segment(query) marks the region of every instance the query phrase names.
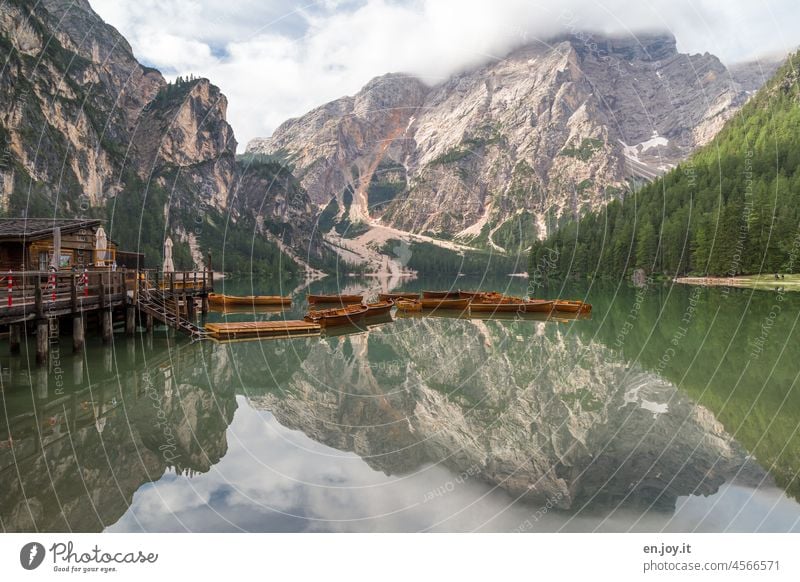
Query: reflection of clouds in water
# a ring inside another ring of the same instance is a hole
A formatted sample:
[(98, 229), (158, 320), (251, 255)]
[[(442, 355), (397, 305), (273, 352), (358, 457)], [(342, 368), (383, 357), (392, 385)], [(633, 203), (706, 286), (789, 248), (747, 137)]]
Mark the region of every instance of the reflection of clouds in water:
[[(507, 494), (477, 479), (466, 478), (428, 504), (424, 498), (455, 476), (442, 468), (426, 466), (405, 477), (390, 477), (372, 469), (355, 454), (338, 452), (276, 422), (271, 414), (252, 409), (244, 398), (239, 398), (239, 407), (228, 434), (229, 452), (210, 472), (190, 479), (172, 474), (137, 491), (130, 509), (110, 530), (180, 531), (185, 527), (193, 531), (220, 531), (241, 529), (251, 531), (418, 531), (436, 524), (435, 530), (448, 531), (472, 530), (484, 523), (487, 530), (514, 531), (527, 519), (533, 525), (525, 531), (552, 531), (560, 529), (566, 521), (564, 514), (550, 510), (535, 521), (536, 504), (511, 503)], [(798, 530), (799, 506), (776, 488), (753, 489), (729, 484), (710, 497), (681, 497), (675, 514), (654, 512), (642, 518), (635, 527), (641, 531), (715, 531), (726, 528), (732, 531), (751, 531), (765, 521), (770, 525), (760, 530), (777, 531)], [(634, 510), (619, 510), (603, 524), (603, 531), (628, 531), (639, 516)], [(567, 527), (571, 531), (592, 531), (600, 521), (595, 514), (571, 518)]]

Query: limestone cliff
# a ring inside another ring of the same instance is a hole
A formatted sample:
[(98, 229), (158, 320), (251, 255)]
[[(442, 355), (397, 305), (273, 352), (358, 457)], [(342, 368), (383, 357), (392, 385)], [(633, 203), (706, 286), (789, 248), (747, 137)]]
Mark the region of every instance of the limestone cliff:
[[(219, 89), (206, 79), (180, 79), (168, 83), (159, 72), (137, 62), (127, 41), (113, 28), (103, 22), (86, 0), (45, 0), (34, 3), (18, 0), (3, 0), (0, 15), (0, 162), (0, 213), (9, 216), (89, 216), (107, 218), (109, 235), (127, 249), (144, 252), (151, 267), (159, 264), (165, 235), (175, 238), (176, 263), (183, 266), (202, 265), (208, 249), (222, 256), (221, 244), (230, 244), (223, 234), (243, 216), (252, 217), (253, 212), (241, 204), (260, 195), (260, 209), (272, 220), (283, 215), (272, 206), (271, 194), (282, 194), (281, 188), (260, 192), (247, 192), (255, 184), (241, 177), (236, 161), (236, 139), (226, 119), (227, 101)], [(273, 265), (280, 252), (275, 243), (265, 238), (259, 243)], [(294, 228), (313, 224), (311, 214), (306, 217), (292, 216)], [(227, 246), (224, 254), (235, 259), (240, 249)], [(240, 255), (249, 257), (250, 246), (246, 244)], [(301, 189), (294, 196), (308, 198)], [(247, 263), (235, 260), (237, 268)]]
[(341, 198), (345, 190), (354, 192), (349, 220), (376, 221), (413, 232), (498, 246), (526, 243), (511, 231), (529, 232), (540, 237), (563, 221), (623, 194), (635, 180), (650, 179), (678, 163), (697, 147), (707, 142), (747, 98), (749, 87), (740, 86), (716, 56), (678, 54), (675, 39), (669, 34), (645, 34), (627, 39), (577, 35), (522, 47), (502, 58), (429, 87), (409, 75), (389, 75), (372, 80), (357, 95), (336, 100), (279, 126), (270, 138), (254, 140), (247, 146), (250, 152), (275, 155), (290, 162), (315, 203), (323, 207), (333, 197)]

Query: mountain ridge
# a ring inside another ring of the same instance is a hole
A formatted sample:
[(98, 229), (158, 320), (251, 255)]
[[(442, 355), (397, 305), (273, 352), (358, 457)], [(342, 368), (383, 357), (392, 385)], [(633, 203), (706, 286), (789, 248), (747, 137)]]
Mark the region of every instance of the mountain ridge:
[[(719, 59), (710, 55), (678, 54), (674, 35), (651, 33), (633, 39), (574, 36), (517, 48), (504, 58), (455, 75), (432, 88), (412, 76), (395, 73), (374, 78), (355, 95), (335, 100), (280, 125), (270, 138), (251, 140), (246, 151), (278, 156), (292, 165), (296, 175), (320, 209), (335, 197), (341, 216), (345, 211), (344, 192), (351, 191), (354, 201), (348, 210), (350, 222), (381, 223), (407, 231), (445, 238), (456, 237), (495, 248), (494, 233), (511, 242), (511, 250), (521, 249), (571, 219), (621, 196), (634, 182), (655, 178), (711, 139), (748, 97)], [(515, 240), (507, 231), (533, 231), (537, 236)], [(374, 103), (383, 109), (356, 109), (358, 102)], [(380, 100), (384, 92), (394, 92), (394, 101)]]

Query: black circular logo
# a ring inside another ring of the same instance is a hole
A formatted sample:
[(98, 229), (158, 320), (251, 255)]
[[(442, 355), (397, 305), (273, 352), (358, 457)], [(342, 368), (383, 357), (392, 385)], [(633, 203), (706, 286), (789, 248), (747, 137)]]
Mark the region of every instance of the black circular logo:
[(45, 557), (45, 549), (43, 545), (37, 542), (31, 542), (24, 545), (20, 552), (20, 562), (23, 568), (27, 570), (33, 570), (40, 566)]

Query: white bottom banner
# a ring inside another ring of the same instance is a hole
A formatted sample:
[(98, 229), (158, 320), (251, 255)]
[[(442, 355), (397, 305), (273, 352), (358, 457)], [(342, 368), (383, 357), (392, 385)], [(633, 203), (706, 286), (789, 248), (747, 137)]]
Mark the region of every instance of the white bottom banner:
[(580, 576), (619, 581), (630, 580), (799, 580), (797, 550), (800, 537), (791, 534), (384, 534), (0, 534), (0, 580), (163, 580), (197, 575), (207, 580), (259, 575), (258, 579), (287, 579), (336, 581), (449, 579), (454, 580), (552, 579), (575, 580)]

